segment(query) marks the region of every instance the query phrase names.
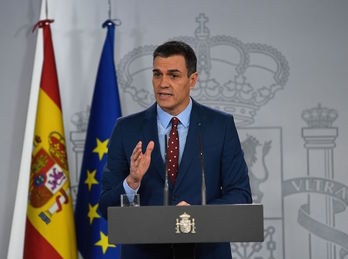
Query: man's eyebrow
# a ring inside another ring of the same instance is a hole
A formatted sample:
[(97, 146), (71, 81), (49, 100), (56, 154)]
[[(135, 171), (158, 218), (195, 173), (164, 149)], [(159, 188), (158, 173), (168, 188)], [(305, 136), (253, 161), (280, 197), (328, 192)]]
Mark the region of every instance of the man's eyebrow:
[(170, 69), (169, 68), (168, 73), (182, 73), (180, 70), (176, 69)]
[[(170, 69), (166, 72), (169, 73), (182, 73), (180, 70), (176, 69)], [(160, 69), (154, 69), (151, 71), (156, 72), (161, 72), (162, 73)]]

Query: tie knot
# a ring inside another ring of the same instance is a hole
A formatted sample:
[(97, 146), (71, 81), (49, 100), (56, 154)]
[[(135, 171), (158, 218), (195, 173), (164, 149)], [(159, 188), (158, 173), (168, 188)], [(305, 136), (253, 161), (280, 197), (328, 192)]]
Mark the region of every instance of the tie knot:
[(176, 117), (172, 117), (172, 121), (171, 119), (172, 123), (172, 127), (177, 127), (178, 123), (179, 123), (179, 119)]

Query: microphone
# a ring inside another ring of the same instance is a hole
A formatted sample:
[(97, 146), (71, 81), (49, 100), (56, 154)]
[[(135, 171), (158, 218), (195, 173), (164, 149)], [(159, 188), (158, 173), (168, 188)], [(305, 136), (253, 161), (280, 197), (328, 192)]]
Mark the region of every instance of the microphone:
[(168, 175), (168, 156), (167, 151), (168, 153), (167, 142), (167, 137), (166, 133), (164, 137), (165, 147), (165, 151), (164, 149), (165, 155), (165, 176), (164, 193), (164, 206), (168, 206), (169, 204), (169, 192)]
[(198, 139), (200, 151), (200, 160), (201, 164), (202, 180), (201, 191), (202, 205), (206, 205), (206, 188), (205, 177), (204, 164), (203, 155), (201, 139), (200, 135), (199, 134)]

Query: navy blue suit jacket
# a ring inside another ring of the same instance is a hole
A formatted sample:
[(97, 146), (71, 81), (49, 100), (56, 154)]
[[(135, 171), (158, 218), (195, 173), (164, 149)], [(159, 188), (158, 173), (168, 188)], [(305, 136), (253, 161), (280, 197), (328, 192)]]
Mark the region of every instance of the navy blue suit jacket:
[[(234, 204), (251, 203), (251, 194), (247, 168), (232, 115), (209, 108), (198, 103), (193, 100), (189, 129), (183, 154), (174, 187), (169, 180), (169, 197), (171, 206), (183, 200), (193, 205), (201, 205), (201, 167), (199, 153), (198, 135), (201, 136), (204, 158), (204, 163), (206, 182), (206, 196), (207, 204)], [(152, 205), (163, 205), (163, 190), (165, 175), (165, 165), (160, 153), (159, 141), (165, 141), (158, 139), (156, 103), (146, 110), (136, 114), (121, 118), (117, 121), (109, 144), (107, 164), (104, 171), (102, 182), (102, 189), (99, 202), (99, 207), (102, 214), (106, 218), (108, 206), (120, 206), (120, 194), (124, 194), (123, 181), (129, 175), (130, 157), (138, 141), (142, 140), (144, 152), (149, 141), (153, 140), (155, 144), (151, 157), (151, 162), (148, 170), (142, 180), (139, 190), (141, 206)], [(170, 258), (170, 245), (121, 245), (121, 258)], [(196, 258), (231, 258), (230, 243), (220, 243), (218, 244), (196, 244)]]

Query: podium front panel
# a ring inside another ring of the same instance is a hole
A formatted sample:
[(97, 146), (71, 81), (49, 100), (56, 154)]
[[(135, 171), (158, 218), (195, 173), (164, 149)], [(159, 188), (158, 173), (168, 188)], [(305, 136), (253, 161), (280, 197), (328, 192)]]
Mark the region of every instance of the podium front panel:
[(263, 219), (263, 206), (259, 204), (237, 205), (175, 206), (153, 206), (131, 207), (110, 207), (108, 210), (108, 231), (109, 243), (117, 244), (176, 243), (226, 242), (262, 242), (264, 238)]

